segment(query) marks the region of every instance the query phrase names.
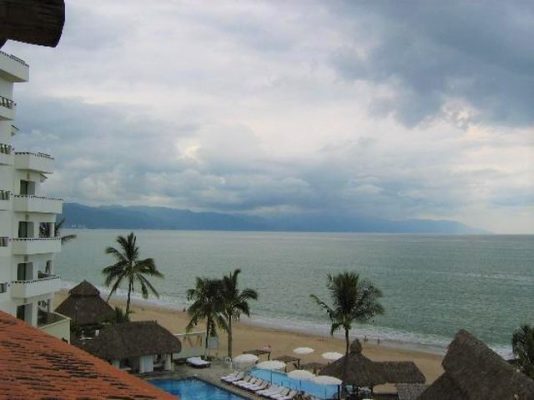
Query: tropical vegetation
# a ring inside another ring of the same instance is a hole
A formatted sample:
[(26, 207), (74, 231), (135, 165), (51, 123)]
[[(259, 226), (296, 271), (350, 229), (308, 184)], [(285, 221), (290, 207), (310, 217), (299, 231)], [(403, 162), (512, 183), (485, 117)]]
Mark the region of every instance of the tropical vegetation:
[(139, 284), (143, 298), (148, 298), (150, 292), (159, 298), (159, 294), (147, 277), (154, 277), (163, 278), (163, 274), (159, 272), (152, 258), (140, 259), (139, 247), (136, 242), (136, 237), (132, 231), (127, 237), (118, 235), (115, 241), (119, 244), (118, 248), (108, 247), (104, 251), (115, 259), (115, 263), (104, 268), (102, 271), (105, 276), (105, 283), (107, 287), (112, 286), (107, 300), (113, 295), (122, 284), (127, 284), (127, 300), (125, 312), (127, 316), (130, 312), (131, 293), (135, 291), (135, 283)]
[(61, 231), (65, 222), (65, 218), (61, 219), (55, 223), (54, 229), (55, 237), (61, 237), (61, 244), (64, 244), (76, 238), (78, 236), (75, 234), (68, 234), (63, 236), (61, 235)]
[(512, 342), (512, 347), (514, 355), (516, 356), (518, 365), (522, 372), (528, 376), (534, 379), (534, 326), (531, 326), (524, 324), (513, 333)]
[(232, 273), (222, 278), (222, 313), (225, 319), (228, 343), (228, 357), (232, 358), (232, 322), (238, 320), (242, 314), (250, 316), (249, 300), (258, 300), (258, 294), (254, 289), (246, 288), (240, 291), (238, 287), (238, 276), (242, 270), (237, 269)]
[[(382, 292), (369, 281), (360, 278), (359, 274), (352, 272), (343, 272), (336, 275), (329, 274), (327, 277), (327, 288), (333, 305), (329, 305), (312, 293), (311, 298), (327, 312), (331, 322), (331, 336), (338, 330), (343, 329), (346, 343), (345, 355), (348, 356), (350, 348), (349, 334), (352, 327), (353, 322), (365, 323), (371, 320), (376, 315), (384, 314), (384, 309), (379, 300), (382, 296)], [(342, 375), (346, 376), (346, 372)]]
[(186, 329), (189, 331), (201, 321), (206, 321), (206, 326), (207, 336), (205, 345), (207, 350), (209, 338), (217, 337), (217, 327), (227, 332), (228, 336), (228, 356), (232, 358), (232, 343), (233, 339), (232, 330), (232, 325), (234, 321), (238, 320), (242, 314), (249, 316), (250, 314), (249, 300), (257, 300), (258, 296), (257, 292), (253, 289), (247, 288), (240, 290), (238, 286), (238, 277), (241, 272), (240, 268), (236, 270), (220, 279), (196, 278), (196, 283), (195, 288), (187, 290), (187, 299), (192, 302), (188, 309), (188, 313), (191, 318), (189, 323)]

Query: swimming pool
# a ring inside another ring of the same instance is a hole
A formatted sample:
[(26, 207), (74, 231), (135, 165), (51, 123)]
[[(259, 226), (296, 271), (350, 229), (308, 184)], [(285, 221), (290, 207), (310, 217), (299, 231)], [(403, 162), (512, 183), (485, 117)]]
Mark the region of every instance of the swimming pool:
[(150, 383), (169, 393), (179, 396), (180, 400), (247, 400), (243, 397), (239, 396), (219, 387), (196, 378), (189, 378), (185, 379), (161, 379), (151, 380)]
[(336, 397), (338, 390), (338, 385), (322, 385), (309, 381), (295, 379), (288, 377), (285, 373), (253, 368), (250, 373), (254, 376), (258, 378), (272, 382), (274, 384), (301, 391), (308, 393), (320, 399), (330, 399)]

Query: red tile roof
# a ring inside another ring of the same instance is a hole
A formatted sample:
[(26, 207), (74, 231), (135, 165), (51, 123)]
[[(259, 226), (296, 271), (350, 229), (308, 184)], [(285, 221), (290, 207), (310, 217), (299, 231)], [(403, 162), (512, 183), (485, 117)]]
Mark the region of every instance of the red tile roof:
[(74, 399), (81, 400), (104, 399), (139, 400), (159, 399), (164, 400), (176, 400), (176, 397), (162, 391), (143, 380), (119, 370), (107, 363), (81, 350), (26, 324), (10, 315), (0, 311), (0, 399), (19, 400), (39, 399), (53, 400)]

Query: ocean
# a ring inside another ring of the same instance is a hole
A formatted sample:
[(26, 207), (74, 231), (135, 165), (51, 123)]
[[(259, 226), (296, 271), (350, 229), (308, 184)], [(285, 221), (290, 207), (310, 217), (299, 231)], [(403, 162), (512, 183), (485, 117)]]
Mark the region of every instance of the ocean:
[[(151, 297), (149, 301), (182, 309), (187, 306), (186, 290), (194, 286), (196, 277), (221, 277), (237, 268), (241, 268), (240, 286), (257, 289), (260, 300), (251, 304), (252, 322), (256, 324), (324, 335), (329, 333), (328, 319), (324, 313), (309, 297), (312, 293), (327, 301), (326, 274), (344, 271), (355, 271), (378, 286), (383, 292), (382, 303), (386, 312), (367, 324), (355, 324), (351, 336), (375, 340), (380, 337), (382, 344), (424, 349), (428, 351), (443, 352), (457, 330), (461, 328), (467, 329), (505, 356), (509, 355), (512, 332), (523, 323), (534, 323), (534, 235), (468, 235), (462, 236), (335, 233), (187, 231), (140, 230), (136, 232), (142, 257), (152, 257), (166, 278), (151, 280), (161, 294), (159, 299)], [(102, 268), (114, 262), (104, 251), (107, 246), (115, 246), (115, 237), (129, 232), (118, 230), (67, 230), (63, 233), (75, 233), (79, 237), (65, 245), (56, 260), (56, 272), (62, 277), (66, 288), (86, 278), (98, 287), (103, 287)]]

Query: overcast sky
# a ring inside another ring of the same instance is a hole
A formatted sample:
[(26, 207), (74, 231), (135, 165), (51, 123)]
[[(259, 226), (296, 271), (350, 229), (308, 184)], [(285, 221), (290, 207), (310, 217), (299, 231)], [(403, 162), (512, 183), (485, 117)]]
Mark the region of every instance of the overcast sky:
[(16, 148), (49, 152), (56, 157), (56, 171), (45, 186), (48, 192), (83, 204), (139, 204), (262, 215), (287, 212), (367, 215), (397, 219), (416, 218), (449, 219), (501, 233), (534, 233), (534, 2), (449, 2), (225, 1), (67, 0), (66, 25), (58, 48), (50, 49), (9, 42), (2, 49), (24, 58), (31, 66), (31, 82), (16, 86), (17, 122), (22, 131), (15, 140)]

